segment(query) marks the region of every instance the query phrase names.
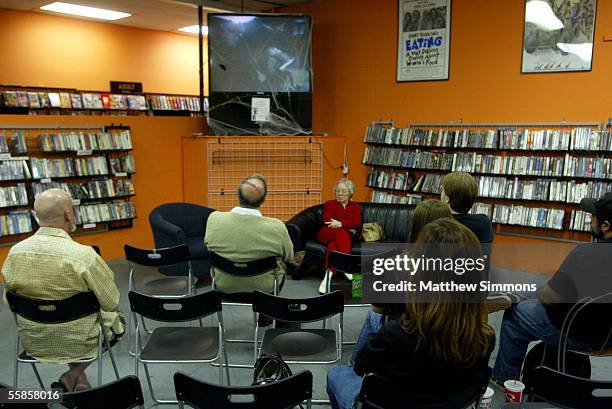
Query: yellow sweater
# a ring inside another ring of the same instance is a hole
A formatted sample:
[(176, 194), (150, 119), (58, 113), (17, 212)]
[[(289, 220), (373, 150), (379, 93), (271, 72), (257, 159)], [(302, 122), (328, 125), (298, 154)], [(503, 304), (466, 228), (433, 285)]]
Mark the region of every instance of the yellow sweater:
[[(237, 262), (247, 262), (273, 256), (277, 257), (279, 275), (278, 279), (280, 284), (286, 267), (284, 262), (293, 259), (293, 246), (286, 228), (283, 222), (277, 219), (262, 216), (246, 215), (227, 212), (215, 212), (210, 215), (207, 223), (204, 241), (209, 250), (229, 260)], [(257, 290), (273, 292), (274, 271), (269, 271), (257, 276), (243, 277), (232, 276), (216, 268), (214, 274), (216, 286), (221, 291), (229, 294), (234, 293), (250, 292)]]

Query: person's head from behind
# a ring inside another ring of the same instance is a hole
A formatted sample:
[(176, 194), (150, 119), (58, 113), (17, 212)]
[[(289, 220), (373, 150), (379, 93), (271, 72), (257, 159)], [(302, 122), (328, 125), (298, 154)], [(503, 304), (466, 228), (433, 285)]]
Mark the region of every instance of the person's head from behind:
[(441, 201), (447, 204), (454, 213), (464, 214), (468, 213), (472, 207), (478, 195), (478, 185), (475, 179), (469, 173), (463, 172), (453, 172), (444, 176), (442, 183), (443, 190), (441, 194)]
[[(492, 328), (488, 326), (486, 305), (482, 293), (465, 291), (437, 292), (421, 292), (408, 292), (405, 312), (402, 318), (402, 327), (408, 332), (419, 336), (419, 347), (427, 347), (432, 357), (437, 360), (455, 366), (472, 366), (489, 351), (489, 336), (493, 334)], [(441, 260), (445, 263), (452, 259), (455, 268), (450, 271), (440, 264), (431, 263), (427, 268), (421, 268), (416, 271), (413, 281), (441, 283), (453, 281), (460, 283), (479, 283), (485, 279), (485, 268), (476, 267), (457, 269), (460, 264), (467, 267), (466, 260), (484, 260), (478, 239), (467, 227), (450, 217), (435, 220), (424, 227), (417, 241), (416, 252), (426, 260)]]
[(355, 191), (355, 185), (350, 179), (346, 178), (342, 178), (335, 182), (333, 189), (337, 202), (343, 205), (347, 204), (350, 199), (353, 195)]
[(259, 209), (264, 202), (267, 192), (267, 186), (265, 178), (262, 175), (254, 174), (241, 182), (238, 189), (239, 202), (240, 206), (246, 208)]
[(69, 233), (76, 231), (76, 217), (71, 196), (63, 190), (54, 188), (42, 192), (36, 196), (34, 203), (34, 210), (39, 226), (44, 227), (50, 227), (59, 228)]
[(612, 192), (608, 192), (598, 199), (588, 198), (583, 198), (580, 203), (580, 208), (584, 211), (590, 214), (591, 218), (590, 224), (592, 236), (597, 239), (612, 239)]
[(451, 217), (451, 212), (448, 206), (440, 201), (436, 200), (426, 200), (419, 203), (416, 207), (412, 215), (412, 227), (409, 239), (409, 243), (415, 243), (424, 226), (437, 219), (445, 217)]

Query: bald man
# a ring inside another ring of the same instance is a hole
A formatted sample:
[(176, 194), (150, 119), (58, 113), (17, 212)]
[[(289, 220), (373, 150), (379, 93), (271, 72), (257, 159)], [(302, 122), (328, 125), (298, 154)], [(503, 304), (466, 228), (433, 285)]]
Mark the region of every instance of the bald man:
[[(119, 292), (114, 281), (114, 273), (92, 247), (79, 244), (68, 235), (76, 229), (76, 218), (70, 195), (61, 189), (50, 189), (41, 193), (35, 198), (34, 209), (40, 228), (35, 234), (12, 247), (2, 268), (6, 289), (31, 298), (57, 300), (68, 298), (82, 292), (94, 291), (102, 308), (102, 316), (109, 339), (116, 341), (124, 331), (124, 320), (118, 308)], [(22, 346), (29, 355), (43, 362), (69, 364), (69, 369), (59, 377), (59, 382), (66, 391), (81, 390), (91, 387), (84, 371), (88, 364), (71, 364), (77, 360), (97, 356), (99, 325), (96, 316), (90, 316), (65, 324), (41, 324), (18, 318)]]
[[(286, 228), (283, 222), (277, 219), (262, 216), (260, 208), (266, 198), (267, 186), (265, 179), (260, 175), (255, 174), (242, 181), (238, 188), (238, 197), (239, 205), (228, 212), (215, 212), (210, 215), (206, 227), (205, 242), (210, 251), (214, 252), (220, 256), (235, 262), (248, 262), (273, 256), (277, 257), (278, 269), (281, 273), (279, 277), (279, 283), (283, 281), (286, 270), (286, 262), (292, 262), (294, 257), (293, 246)], [(255, 289), (272, 293), (274, 288), (274, 271), (268, 271), (255, 276), (243, 277), (232, 276), (219, 269), (215, 269), (213, 273), (217, 289), (227, 294), (246, 293), (252, 293)]]

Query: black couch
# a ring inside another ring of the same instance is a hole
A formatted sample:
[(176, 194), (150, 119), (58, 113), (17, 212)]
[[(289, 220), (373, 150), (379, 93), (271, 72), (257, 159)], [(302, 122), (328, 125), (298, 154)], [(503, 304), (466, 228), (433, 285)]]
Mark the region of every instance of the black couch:
[[(149, 216), (150, 225), (152, 230), (156, 248), (162, 248), (185, 244), (189, 247), (193, 274), (197, 276), (208, 276), (210, 272), (210, 254), (204, 242), (204, 238), (208, 217), (216, 210), (194, 204), (188, 203), (168, 203), (156, 207)], [(159, 269), (163, 273), (169, 275), (184, 275), (187, 271), (187, 263)]]
[[(316, 236), (323, 224), (322, 216), (324, 205), (322, 204), (307, 208), (293, 217), (286, 224), (296, 252), (306, 250), (304, 265), (312, 265), (319, 266), (322, 273), (325, 260), (326, 246), (316, 241)], [(412, 228), (412, 213), (415, 207), (414, 205), (368, 203), (360, 203), (362, 210), (362, 219), (364, 223), (371, 222), (378, 222), (382, 227), (386, 238), (381, 242), (398, 243), (407, 242)], [(353, 242), (352, 254), (361, 254), (361, 241), (357, 239)]]

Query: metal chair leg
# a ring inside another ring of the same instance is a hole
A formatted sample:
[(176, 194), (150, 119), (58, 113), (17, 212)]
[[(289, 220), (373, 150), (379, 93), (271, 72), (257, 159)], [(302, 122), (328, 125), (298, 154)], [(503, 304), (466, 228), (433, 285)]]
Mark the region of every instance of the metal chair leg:
[(120, 377), (114, 355), (111, 349), (110, 345), (108, 345), (108, 349), (109, 355), (117, 380), (121, 379), (120, 378)]
[(176, 400), (166, 400), (158, 399), (155, 395), (155, 393), (152, 384), (150, 374), (148, 368), (148, 364), (147, 364), (143, 362), (143, 364), (147, 381), (150, 391), (153, 400), (158, 404), (176, 404), (179, 402)]
[(19, 353), (19, 337), (17, 334), (16, 339), (15, 359), (14, 364), (14, 376), (13, 385), (16, 389), (18, 386), (18, 371), (19, 363), (18, 359)]
[(45, 387), (39, 373), (37, 368), (35, 364), (33, 363), (31, 363), (33, 370), (41, 388), (41, 389), (45, 389)]

